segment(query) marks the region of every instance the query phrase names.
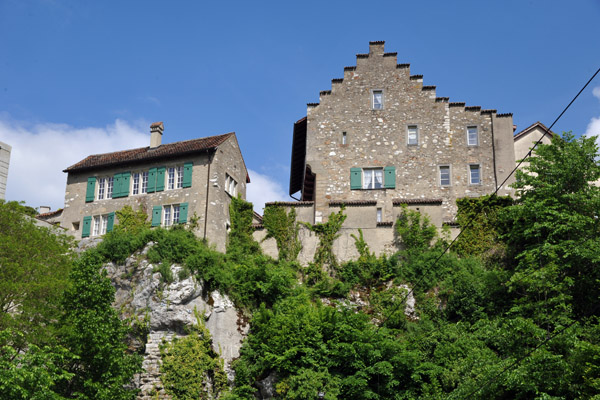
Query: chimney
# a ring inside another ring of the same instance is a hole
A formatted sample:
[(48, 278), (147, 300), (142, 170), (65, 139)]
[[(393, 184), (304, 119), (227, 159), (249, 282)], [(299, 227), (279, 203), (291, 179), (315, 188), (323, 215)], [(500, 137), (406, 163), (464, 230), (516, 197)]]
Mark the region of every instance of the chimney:
[(52, 207), (46, 206), (39, 206), (39, 214), (42, 214), (50, 212), (51, 208)]
[(155, 148), (161, 145), (164, 128), (163, 122), (156, 122), (151, 124), (150, 128), (151, 134), (150, 148)]

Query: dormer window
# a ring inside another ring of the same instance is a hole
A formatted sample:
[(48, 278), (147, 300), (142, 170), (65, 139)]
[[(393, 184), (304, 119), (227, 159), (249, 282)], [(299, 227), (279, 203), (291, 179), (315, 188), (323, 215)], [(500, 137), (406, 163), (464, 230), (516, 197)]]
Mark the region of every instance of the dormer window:
[(372, 109), (375, 110), (379, 110), (383, 109), (383, 90), (372, 90)]

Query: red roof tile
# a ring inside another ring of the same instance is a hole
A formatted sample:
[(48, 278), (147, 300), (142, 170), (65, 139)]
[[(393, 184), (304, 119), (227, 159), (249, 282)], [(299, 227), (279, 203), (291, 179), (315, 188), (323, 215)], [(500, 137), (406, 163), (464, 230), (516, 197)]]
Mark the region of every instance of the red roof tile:
[(163, 145), (153, 148), (147, 147), (121, 151), (110, 153), (91, 155), (75, 164), (62, 171), (69, 172), (92, 169), (102, 167), (114, 166), (127, 163), (137, 163), (144, 162), (176, 156), (213, 151), (226, 140), (236, 133), (231, 132), (226, 134), (177, 142)]

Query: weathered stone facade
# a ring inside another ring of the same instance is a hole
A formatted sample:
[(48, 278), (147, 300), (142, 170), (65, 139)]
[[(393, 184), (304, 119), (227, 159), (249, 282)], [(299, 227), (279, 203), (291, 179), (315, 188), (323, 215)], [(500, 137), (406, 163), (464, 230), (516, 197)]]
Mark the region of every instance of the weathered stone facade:
[[(347, 260), (357, 256), (352, 236), (362, 229), (365, 240), (376, 254), (389, 253), (397, 249), (393, 226), (403, 205), (428, 215), (432, 222), (440, 228), (444, 223), (453, 225), (457, 211), (456, 198), (475, 197), (493, 193), (500, 184), (499, 195), (511, 194), (510, 184), (515, 180), (510, 174), (515, 165), (512, 114), (499, 114), (494, 110), (452, 102), (446, 97), (436, 97), (436, 86), (423, 86), (423, 75), (411, 75), (409, 64), (397, 64), (397, 54), (384, 52), (384, 42), (369, 42), (369, 54), (357, 54), (356, 66), (345, 67), (343, 78), (333, 79), (331, 90), (320, 91), (320, 103), (308, 103), (307, 116), (295, 122), (293, 143), (289, 195), (300, 193), (300, 203), (283, 205), (297, 208), (298, 220), (313, 223), (323, 222), (344, 203), (347, 217), (338, 240), (334, 244), (334, 251), (339, 260)], [(318, 240), (307, 233), (302, 233), (304, 248), (299, 256), (302, 263), (311, 261)], [(273, 254), (273, 244), (265, 240), (262, 248)], [(312, 202), (311, 210), (304, 210), (306, 203)], [(265, 235), (257, 230), (255, 237), (260, 238)], [(457, 229), (451, 229), (451, 235), (457, 234)]]
[[(377, 203), (371, 213), (374, 220), (377, 207), (382, 209), (382, 221), (392, 221), (394, 217), (394, 201), (405, 200), (432, 199), (441, 200), (441, 220), (451, 222), (456, 214), (456, 198), (489, 194), (507, 177), (515, 164), (512, 131), (512, 115), (451, 102), (446, 98), (436, 97), (435, 86), (423, 86), (423, 76), (410, 74), (409, 64), (397, 64), (397, 53), (384, 53), (384, 42), (371, 42), (368, 54), (357, 54), (357, 66), (345, 67), (343, 79), (332, 79), (332, 89), (320, 93), (320, 103), (309, 104), (304, 132), (295, 132), (291, 181), (298, 182), (298, 175), (303, 175), (301, 184), (290, 185), (290, 193), (302, 190), (302, 199), (315, 201), (315, 222), (323, 221), (330, 212), (330, 203), (344, 201), (373, 201)], [(380, 187), (366, 188), (365, 179), (374, 179), (366, 171), (379, 171)], [(440, 167), (448, 169), (449, 180), (441, 184)], [(351, 185), (353, 171), (361, 175), (358, 188)], [(478, 178), (471, 182), (471, 168), (475, 168)], [(505, 184), (499, 192), (505, 195), (508, 191)], [(307, 197), (307, 183), (311, 184), (310, 193)], [(294, 161), (302, 156), (305, 152), (302, 162)]]
[[(128, 204), (137, 210), (140, 206), (153, 218), (158, 219), (160, 225), (165, 224), (165, 209), (172, 205), (187, 205), (187, 222), (195, 216), (198, 223), (196, 232), (199, 237), (205, 238), (219, 250), (224, 252), (229, 221), (229, 204), (233, 195), (240, 194), (244, 199), (246, 194), (246, 185), (249, 181), (247, 170), (234, 132), (229, 134), (162, 145), (151, 148), (139, 149), (89, 157), (65, 170), (68, 174), (65, 196), (65, 203), (61, 224), (70, 233), (79, 239), (87, 234), (93, 236), (102, 233), (94, 231), (95, 217), (110, 216)], [(123, 189), (126, 193), (120, 197), (104, 195), (104, 199), (100, 199), (98, 194), (101, 178), (112, 179), (115, 186), (118, 174), (127, 174), (127, 188)], [(164, 174), (156, 177), (157, 185), (156, 191), (144, 193), (139, 186), (136, 194), (134, 194), (134, 174), (162, 169)], [(169, 190), (168, 181), (169, 168), (182, 168), (186, 165), (191, 167), (189, 187), (175, 187)], [(155, 157), (147, 156), (154, 151), (162, 151), (162, 155)], [(89, 185), (93, 186), (93, 201), (88, 197), (90, 193)], [(141, 160), (136, 160), (132, 153), (143, 155)], [(206, 141), (201, 146), (192, 147), (199, 141)], [(162, 189), (158, 190), (158, 182), (162, 180)]]

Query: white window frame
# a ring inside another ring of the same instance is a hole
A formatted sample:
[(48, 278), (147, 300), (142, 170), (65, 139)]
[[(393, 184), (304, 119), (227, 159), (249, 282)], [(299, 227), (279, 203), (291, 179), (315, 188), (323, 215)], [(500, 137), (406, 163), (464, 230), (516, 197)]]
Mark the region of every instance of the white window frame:
[(180, 204), (173, 204), (171, 205), (164, 205), (162, 211), (161, 226), (166, 228), (170, 227), (179, 223), (180, 209)]
[[(384, 93), (383, 89), (375, 89), (371, 90), (371, 109), (374, 110), (382, 110), (384, 107)], [(376, 102), (377, 95), (380, 95), (380, 99), (379, 102)]]
[(378, 223), (383, 222), (383, 212), (382, 208), (377, 208), (376, 211), (376, 222)]
[(107, 178), (105, 177), (101, 177), (103, 178), (98, 178), (98, 187), (97, 200), (102, 200), (105, 198), (106, 188), (106, 184)]
[[(468, 125), (466, 129), (467, 141), (467, 145), (470, 146), (478, 146), (479, 144), (479, 129), (477, 125)], [(473, 129), (474, 131), (474, 137), (473, 139), (471, 135)]]
[(93, 216), (93, 224), (92, 235), (93, 237), (105, 235), (106, 233), (108, 222), (108, 214), (103, 214), (105, 215), (99, 215)]
[(342, 142), (341, 144), (343, 145), (347, 145), (347, 132), (342, 132)]
[[(371, 190), (378, 189), (382, 189), (385, 187), (384, 176), (384, 169), (380, 167), (373, 168), (362, 168), (362, 189)], [(380, 173), (381, 178), (380, 182), (377, 181), (377, 173)], [(367, 176), (374, 178), (369, 181), (371, 182), (367, 182)]]
[(183, 166), (173, 166), (167, 168), (167, 190), (172, 190), (182, 188), (183, 174)]
[(142, 175), (138, 172), (134, 172), (133, 174), (132, 172), (132, 195), (136, 195), (140, 194), (140, 175)]
[(229, 174), (226, 174), (225, 191), (234, 198), (237, 194), (237, 184), (236, 180), (232, 178)]
[(107, 178), (107, 183), (106, 198), (108, 199), (112, 199), (113, 195), (114, 182), (114, 178), (112, 176)]
[[(471, 185), (481, 185), (481, 180), (482, 182), (481, 175), (481, 168), (480, 164), (470, 164), (468, 165), (469, 183)], [(478, 177), (478, 181), (476, 182), (473, 181), (473, 171), (477, 169)]]
[[(439, 165), (438, 167), (439, 185), (442, 187), (448, 187), (452, 185), (452, 177), (451, 179), (452, 174), (452, 170), (451, 165), (447, 164), (443, 165)], [(447, 168), (448, 174), (448, 182), (447, 184), (443, 183), (442, 172), (442, 170), (446, 170)]]
[[(407, 126), (407, 145), (410, 146), (418, 146), (419, 144), (419, 130), (418, 125), (414, 124), (412, 124)], [(411, 133), (415, 134), (414, 135), (414, 142), (411, 142)], [(414, 132), (410, 131), (414, 130)]]
[(147, 193), (148, 185), (149, 173), (148, 171), (145, 171), (141, 172), (141, 194), (145, 194)]

